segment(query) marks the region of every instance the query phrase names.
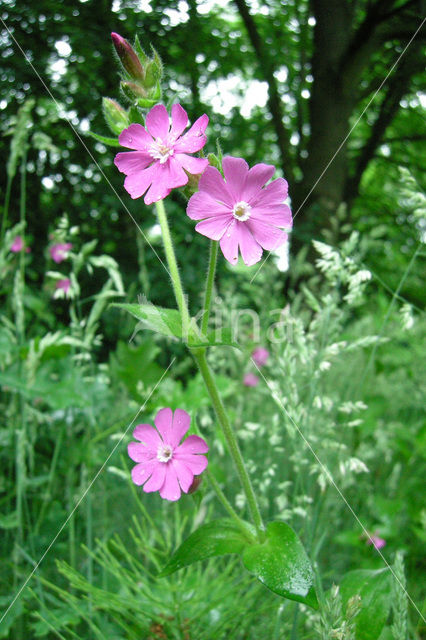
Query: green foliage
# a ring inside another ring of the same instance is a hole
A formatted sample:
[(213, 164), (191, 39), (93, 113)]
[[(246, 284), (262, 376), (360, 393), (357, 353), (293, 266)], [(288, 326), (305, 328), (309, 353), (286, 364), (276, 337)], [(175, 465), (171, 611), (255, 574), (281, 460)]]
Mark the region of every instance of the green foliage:
[(356, 640), (377, 640), (381, 633), (387, 620), (391, 604), (391, 576), (388, 569), (382, 569), (377, 571), (360, 570), (356, 570), (349, 573), (344, 577), (341, 583), (341, 587), (342, 599), (344, 606), (348, 606), (349, 600), (355, 596), (361, 597), (361, 609), (355, 621), (356, 627)]

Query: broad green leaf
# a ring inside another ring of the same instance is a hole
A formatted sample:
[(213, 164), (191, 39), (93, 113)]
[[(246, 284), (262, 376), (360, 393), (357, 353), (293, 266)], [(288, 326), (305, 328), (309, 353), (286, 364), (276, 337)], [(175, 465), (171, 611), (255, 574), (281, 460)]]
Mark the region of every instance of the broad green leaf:
[(350, 598), (356, 595), (361, 596), (361, 610), (355, 620), (356, 626), (356, 640), (377, 640), (383, 629), (389, 614), (391, 602), (391, 575), (388, 569), (385, 568), (380, 570), (358, 570), (352, 571), (345, 575), (340, 586), (342, 601), (345, 607)]
[(98, 141), (108, 146), (119, 147), (120, 145), (118, 139), (119, 138), (116, 138), (105, 136), (100, 135), (93, 132), (89, 131), (89, 135)]
[(244, 566), (272, 591), (283, 597), (303, 603), (317, 609), (318, 604), (313, 584), (314, 576), (310, 561), (299, 538), (291, 528), (283, 522), (272, 522), (267, 525), (266, 532), (266, 538), (264, 542), (247, 547), (242, 554)]
[(116, 303), (111, 306), (125, 310), (141, 322), (136, 325), (133, 336), (141, 329), (146, 329), (151, 330), (171, 338), (175, 338), (184, 342), (190, 347), (195, 348), (224, 345), (237, 347), (239, 346), (233, 339), (232, 330), (228, 328), (212, 331), (205, 336), (199, 331), (193, 318), (187, 335), (183, 335), (182, 324), (179, 311), (175, 309), (168, 309), (156, 306), (150, 303), (138, 304), (128, 304)]
[(176, 338), (181, 339), (182, 335), (182, 328), (180, 315), (178, 311), (174, 309), (168, 309), (156, 306), (152, 304), (125, 304), (117, 303), (112, 306), (128, 312), (140, 321), (133, 333), (133, 337), (137, 332), (138, 328), (151, 330), (171, 338)]
[(242, 553), (245, 548), (252, 543), (254, 539), (253, 528), (247, 523), (243, 523), (247, 528), (246, 535), (239, 526), (230, 519), (218, 519), (200, 527), (189, 536), (182, 544), (173, 555), (159, 576), (163, 577), (191, 564), (216, 556), (231, 554)]

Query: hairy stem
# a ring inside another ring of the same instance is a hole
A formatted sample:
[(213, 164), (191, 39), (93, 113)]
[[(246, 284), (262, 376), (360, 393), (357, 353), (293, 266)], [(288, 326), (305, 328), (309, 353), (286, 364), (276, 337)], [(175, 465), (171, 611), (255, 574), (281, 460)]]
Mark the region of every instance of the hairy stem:
[(169, 271), (170, 278), (171, 278), (176, 300), (182, 319), (182, 327), (183, 337), (188, 335), (190, 321), (190, 317), (185, 296), (180, 277), (172, 241), (166, 213), (163, 201), (161, 200), (155, 203), (159, 221), (161, 227), (163, 240)]
[(206, 335), (208, 329), (208, 325), (210, 313), (213, 289), (219, 243), (216, 241), (211, 241), (209, 264), (206, 283), (202, 321), (201, 331), (203, 335)]
[(249, 508), (258, 536), (262, 538), (264, 529), (262, 520), (255, 495), (233, 430), (218, 391), (217, 386), (206, 359), (205, 350), (193, 350), (192, 352), (203, 378), (219, 422), (228, 445), (229, 450), (237, 470), (247, 501)]

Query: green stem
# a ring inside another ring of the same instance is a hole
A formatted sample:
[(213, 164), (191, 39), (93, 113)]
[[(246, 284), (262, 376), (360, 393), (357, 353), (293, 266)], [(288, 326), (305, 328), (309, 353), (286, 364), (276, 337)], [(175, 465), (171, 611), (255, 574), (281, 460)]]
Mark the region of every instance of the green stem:
[[(230, 453), (235, 463), (259, 539), (263, 538), (264, 527), (253, 489), (234, 433), (221, 399), (214, 379), (206, 359), (205, 348), (190, 350), (200, 370), (221, 427), (228, 445)], [(175, 296), (182, 319), (183, 336), (188, 336), (190, 317), (180, 278), (169, 227), (163, 201), (158, 201), (156, 205), (159, 222), (161, 227), (166, 256)], [(214, 261), (211, 256), (206, 291), (206, 300), (210, 306), (212, 288), (214, 279)]]
[(216, 241), (212, 241), (210, 247), (210, 254), (208, 271), (206, 283), (202, 321), (201, 331), (204, 336), (207, 333), (212, 297), (218, 251), (219, 243)]
[(8, 174), (6, 189), (5, 196), (3, 211), (2, 223), (1, 232), (1, 237), (0, 239), (3, 243), (4, 236), (6, 231), (8, 215), (10, 200), (12, 181), (13, 180), (12, 175)]
[(155, 202), (159, 221), (161, 227), (164, 246), (171, 279), (177, 303), (182, 319), (182, 327), (183, 337), (188, 335), (190, 321), (190, 317), (180, 277), (177, 263), (175, 255), (166, 213), (163, 201)]
[(206, 359), (205, 350), (191, 350), (196, 361), (201, 373), (208, 391), (220, 425), (224, 434), (226, 440), (232, 457), (236, 466), (243, 489), (246, 496), (249, 508), (258, 536), (262, 538), (264, 529), (262, 520), (250, 479), (248, 475), (240, 449), (220, 396), (214, 379)]
[(238, 515), (230, 503), (221, 489), (219, 484), (213, 474), (207, 469), (205, 473), (212, 486), (212, 487), (225, 510), (228, 514), (244, 532), (247, 535), (247, 530), (242, 520)]

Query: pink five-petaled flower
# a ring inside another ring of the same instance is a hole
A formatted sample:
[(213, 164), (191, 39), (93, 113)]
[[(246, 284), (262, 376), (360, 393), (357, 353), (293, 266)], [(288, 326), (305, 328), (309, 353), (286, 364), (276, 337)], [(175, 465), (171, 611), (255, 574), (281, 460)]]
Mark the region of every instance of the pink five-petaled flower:
[(243, 380), (243, 384), (248, 387), (255, 387), (257, 386), (259, 382), (259, 378), (253, 373), (246, 373), (244, 376)]
[(268, 350), (262, 347), (258, 347), (252, 352), (251, 357), (255, 363), (258, 367), (261, 367), (265, 365), (270, 355)]
[(52, 245), (49, 251), (52, 258), (56, 263), (59, 263), (66, 259), (73, 245), (70, 243), (59, 243)]
[(194, 476), (201, 474), (207, 466), (208, 462), (204, 455), (208, 450), (207, 444), (200, 436), (190, 435), (180, 444), (190, 425), (190, 416), (183, 409), (176, 409), (173, 413), (171, 408), (164, 408), (159, 411), (154, 420), (156, 429), (148, 424), (141, 424), (136, 427), (133, 433), (134, 438), (141, 442), (133, 442), (128, 445), (128, 453), (131, 459), (138, 463), (132, 470), (132, 480), (137, 485), (142, 485), (145, 492), (159, 491), (161, 498), (171, 501), (179, 500), (182, 491), (187, 494), (193, 482)]
[(216, 241), (220, 241), (220, 247), (226, 259), (232, 264), (236, 264), (238, 259), (239, 248), (244, 262), (247, 266), (253, 265), (261, 259), (263, 249), (272, 250), (281, 246), (287, 239), (287, 235), (279, 227), (291, 228), (292, 224), (291, 210), (284, 202), (288, 193), (288, 184), (283, 178), (279, 178), (264, 187), (276, 170), (272, 165), (258, 164), (250, 169), (244, 159), (228, 156), (223, 159), (224, 179), (216, 168), (209, 165), (201, 177), (198, 185), (199, 191), (192, 196), (188, 202), (187, 213), (191, 219), (202, 220), (195, 227), (196, 231)]
[(141, 197), (147, 190), (144, 201), (147, 205), (165, 198), (172, 189), (186, 185), (189, 179), (186, 171), (190, 174), (201, 174), (208, 164), (209, 160), (188, 155), (199, 151), (205, 144), (207, 139), (204, 133), (208, 123), (208, 116), (204, 114), (198, 118), (186, 134), (181, 135), (188, 124), (187, 112), (178, 104), (173, 104), (171, 111), (171, 126), (166, 108), (158, 103), (149, 112), (145, 119), (146, 128), (139, 124), (132, 124), (120, 133), (119, 140), (121, 145), (135, 151), (118, 153), (114, 161), (119, 170), (127, 176), (124, 183), (125, 188), (133, 199)]

